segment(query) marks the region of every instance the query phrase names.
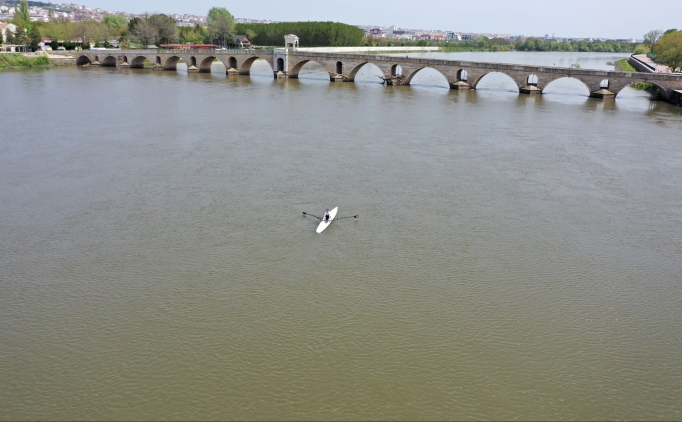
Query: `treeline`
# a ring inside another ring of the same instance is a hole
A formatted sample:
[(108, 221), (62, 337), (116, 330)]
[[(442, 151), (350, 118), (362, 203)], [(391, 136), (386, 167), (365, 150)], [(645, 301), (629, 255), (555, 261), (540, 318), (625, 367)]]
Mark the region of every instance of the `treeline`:
[[(27, 4), (31, 7), (38, 7), (51, 8), (55, 8), (56, 5), (49, 2), (33, 1), (28, 0)], [(6, 0), (4, 1), (0, 1), (0, 5), (4, 5), (13, 6), (19, 4), (19, 0)]]
[(341, 46), (361, 46), (364, 36), (364, 31), (358, 27), (346, 24), (333, 22), (283, 22), (281, 23), (259, 24), (235, 24), (235, 33), (249, 35), (253, 44), (268, 46), (284, 46), (284, 36), (288, 34), (296, 34), (299, 38), (300, 47)]
[(500, 38), (488, 38), (475, 34), (472, 39), (460, 41), (402, 40), (392, 40), (384, 38), (375, 38), (368, 36), (364, 39), (361, 45), (370, 46), (436, 46), (448, 51), (511, 51), (515, 50), (524, 51), (549, 51), (572, 52), (632, 52), (636, 44), (614, 41), (567, 41), (545, 40), (541, 38), (528, 38), (523, 41), (513, 41)]
[(623, 52), (621, 53), (633, 52), (636, 44), (611, 40), (603, 41), (572, 41), (566, 40), (559, 42), (555, 40), (546, 40), (539, 38), (528, 38), (524, 41), (514, 43), (515, 49), (522, 51), (552, 51), (575, 52)]

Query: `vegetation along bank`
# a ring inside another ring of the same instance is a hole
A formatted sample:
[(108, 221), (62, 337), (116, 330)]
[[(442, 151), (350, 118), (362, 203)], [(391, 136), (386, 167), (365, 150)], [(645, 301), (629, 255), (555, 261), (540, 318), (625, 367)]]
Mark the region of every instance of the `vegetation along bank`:
[(0, 69), (23, 68), (30, 68), (34, 67), (47, 66), (51, 64), (49, 57), (45, 55), (30, 57), (25, 56), (19, 53), (2, 53), (0, 56)]

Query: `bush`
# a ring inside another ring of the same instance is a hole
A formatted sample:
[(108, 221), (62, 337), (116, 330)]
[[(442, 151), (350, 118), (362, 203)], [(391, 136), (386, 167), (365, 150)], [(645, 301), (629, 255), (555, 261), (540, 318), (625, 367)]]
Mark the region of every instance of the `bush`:
[(650, 47), (644, 44), (638, 44), (635, 48), (633, 52), (635, 54), (645, 54), (650, 53)]
[(633, 88), (637, 90), (645, 90), (649, 92), (653, 91), (654, 87), (653, 83), (647, 82), (636, 82), (629, 85)]

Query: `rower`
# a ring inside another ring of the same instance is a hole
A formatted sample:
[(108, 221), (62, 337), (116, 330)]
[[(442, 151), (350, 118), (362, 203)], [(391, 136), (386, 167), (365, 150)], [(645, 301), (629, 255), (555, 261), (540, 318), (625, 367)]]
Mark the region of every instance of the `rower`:
[(328, 209), (326, 209), (324, 216), (324, 220), (325, 222), (329, 222), (330, 216), (330, 210)]

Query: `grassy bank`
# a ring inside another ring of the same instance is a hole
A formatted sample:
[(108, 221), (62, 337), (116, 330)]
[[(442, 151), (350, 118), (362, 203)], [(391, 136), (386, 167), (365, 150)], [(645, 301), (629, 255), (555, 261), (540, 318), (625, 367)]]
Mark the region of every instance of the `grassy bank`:
[[(627, 58), (617, 61), (615, 64), (615, 70), (623, 72), (638, 72), (637, 69), (632, 66), (629, 62)], [(646, 82), (635, 82), (630, 85), (630, 87), (639, 90), (643, 90), (651, 92), (655, 89), (652, 83)]]
[(15, 68), (22, 68), (27, 67), (29, 68), (39, 66), (44, 66), (52, 64), (49, 57), (45, 56), (29, 57), (16, 53), (4, 53), (0, 55), (0, 69)]
[(615, 69), (616, 71), (625, 72), (637, 72), (637, 70), (629, 63), (627, 58), (617, 61), (615, 64)]

